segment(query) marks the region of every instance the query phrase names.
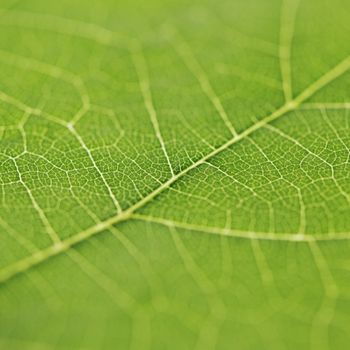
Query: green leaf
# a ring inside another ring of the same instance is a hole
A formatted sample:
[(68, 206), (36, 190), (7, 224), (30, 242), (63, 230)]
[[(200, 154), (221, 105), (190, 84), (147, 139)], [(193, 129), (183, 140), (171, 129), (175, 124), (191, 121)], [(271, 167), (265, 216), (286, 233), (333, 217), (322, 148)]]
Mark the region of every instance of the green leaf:
[(118, 1), (2, 1), (0, 21), (0, 349), (268, 349), (346, 349), (349, 343), (350, 281), (350, 114), (349, 0), (328, 0)]

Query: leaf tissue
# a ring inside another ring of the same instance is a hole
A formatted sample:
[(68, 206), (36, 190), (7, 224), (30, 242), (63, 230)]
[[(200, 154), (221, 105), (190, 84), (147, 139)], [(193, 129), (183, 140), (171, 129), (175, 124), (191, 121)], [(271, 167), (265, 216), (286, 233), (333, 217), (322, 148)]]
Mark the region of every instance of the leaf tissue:
[(350, 336), (350, 2), (345, 0), (176, 0), (84, 1), (2, 0), (0, 16), (0, 350), (190, 349), (200, 350), (263, 349), (339, 350), (349, 348)]

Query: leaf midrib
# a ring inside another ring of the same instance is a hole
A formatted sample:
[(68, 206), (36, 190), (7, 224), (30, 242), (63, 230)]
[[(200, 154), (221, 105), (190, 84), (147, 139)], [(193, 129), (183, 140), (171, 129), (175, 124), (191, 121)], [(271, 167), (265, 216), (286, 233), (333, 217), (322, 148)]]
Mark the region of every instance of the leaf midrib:
[(172, 177), (141, 200), (119, 214), (111, 217), (76, 234), (58, 243), (56, 243), (25, 258), (0, 270), (0, 284), (4, 283), (15, 276), (28, 270), (46, 261), (52, 257), (65, 252), (77, 244), (81, 243), (98, 234), (108, 229), (113, 225), (129, 220), (135, 212), (146, 205), (177, 181), (188, 173), (207, 161), (236, 143), (244, 139), (267, 124), (280, 118), (290, 112), (295, 110), (304, 102), (325, 86), (332, 82), (350, 69), (350, 56), (348, 56), (336, 66), (327, 72), (314, 82), (296, 97), (276, 110), (266, 117), (232, 138), (185, 169)]

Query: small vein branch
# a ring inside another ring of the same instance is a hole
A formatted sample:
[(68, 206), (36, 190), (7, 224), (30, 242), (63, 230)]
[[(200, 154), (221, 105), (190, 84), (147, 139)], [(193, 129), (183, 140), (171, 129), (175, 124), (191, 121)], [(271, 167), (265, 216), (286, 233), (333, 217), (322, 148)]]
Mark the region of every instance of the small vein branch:
[[(202, 90), (214, 107), (222, 120), (231, 133), (235, 138), (238, 134), (230, 120), (219, 98), (213, 88), (208, 78), (203, 69), (192, 53), (190, 48), (186, 42), (183, 39), (180, 44), (173, 44), (175, 50), (182, 59), (185, 64), (189, 70), (197, 80)], [(174, 30), (172, 27), (170, 30)]]
[(94, 158), (90, 150), (82, 138), (78, 133), (74, 127), (73, 123), (68, 123), (67, 126), (68, 129), (73, 135), (87, 154), (93, 166), (98, 173), (104, 184), (114, 205), (119, 213), (123, 211), (117, 199), (114, 194), (105, 177), (101, 171), (96, 163)]
[(286, 101), (292, 100), (293, 96), (292, 88), (291, 65), (291, 54), (295, 23), (295, 19), (297, 10), (299, 4), (299, 0), (284, 0), (282, 3), (281, 13), (280, 34), (280, 43), (279, 50), (280, 66), (282, 78), (283, 89)]
[(13, 159), (14, 164), (17, 172), (18, 174), (19, 180), (22, 185), (25, 189), (30, 199), (34, 209), (37, 213), (44, 226), (46, 231), (51, 239), (54, 243), (58, 243), (60, 240), (59, 236), (57, 234), (51, 225), (44, 212), (41, 207), (40, 207), (31, 190), (23, 179), (22, 175), (18, 167), (18, 165), (16, 159)]
[(138, 77), (139, 81), (140, 88), (144, 101), (145, 107), (150, 117), (155, 133), (167, 162), (172, 176), (174, 176), (174, 171), (172, 166), (170, 160), (160, 129), (156, 110), (155, 110), (152, 98), (150, 87), (149, 77), (146, 63), (139, 44), (137, 41), (133, 41), (133, 43), (130, 47), (130, 49)]

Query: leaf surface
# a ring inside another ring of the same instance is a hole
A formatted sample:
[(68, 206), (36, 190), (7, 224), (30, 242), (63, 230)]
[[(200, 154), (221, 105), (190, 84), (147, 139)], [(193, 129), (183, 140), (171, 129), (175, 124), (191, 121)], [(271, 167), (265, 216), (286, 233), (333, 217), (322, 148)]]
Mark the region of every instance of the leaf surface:
[(0, 19), (0, 345), (1, 349), (167, 349), (345, 349), (350, 340), (347, 326), (349, 322), (350, 154), (350, 97), (349, 2), (340, 0), (230, 1), (101, 1), (91, 4), (81, 1), (53, 1), (3, 1)]

